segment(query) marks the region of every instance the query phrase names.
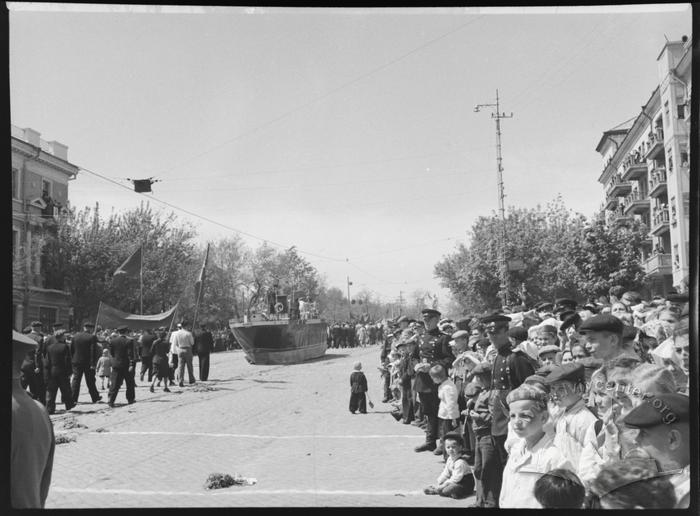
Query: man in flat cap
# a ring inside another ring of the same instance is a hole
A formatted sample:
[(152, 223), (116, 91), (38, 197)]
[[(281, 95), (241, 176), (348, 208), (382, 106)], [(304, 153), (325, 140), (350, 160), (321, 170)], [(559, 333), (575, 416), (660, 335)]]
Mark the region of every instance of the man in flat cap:
[(44, 363), (47, 392), (46, 405), (49, 414), (54, 414), (55, 410), (57, 391), (60, 389), (62, 401), (67, 411), (71, 410), (75, 406), (70, 384), (70, 377), (72, 370), (72, 359), (69, 345), (65, 340), (65, 331), (59, 328), (47, 341), (46, 354)]
[(126, 382), (126, 397), (129, 404), (135, 403), (135, 381), (134, 376), (136, 357), (135, 341), (127, 336), (128, 328), (125, 324), (117, 328), (118, 336), (110, 340), (109, 349), (112, 360), (112, 366), (108, 399), (108, 405), (114, 408), (116, 398), (123, 382)]
[[(484, 317), (481, 321), (484, 325), (488, 339), (497, 352), (492, 368), (489, 403), (489, 408), (491, 415), (491, 433), (493, 449), (493, 453), (483, 458), (483, 475), (482, 484), (484, 491), (484, 507), (497, 507), (501, 488), (500, 480), (507, 460), (508, 455), (504, 447), (508, 431), (509, 413), (506, 401), (507, 394), (522, 384), (526, 378), (534, 373), (534, 368), (530, 362), (523, 353), (513, 353), (508, 333), (510, 317), (500, 314), (495, 314)], [(496, 482), (495, 486), (490, 484)]]
[(35, 340), (13, 330), (12, 355), (12, 399), (11, 434), (10, 475), (9, 479), (11, 504), (14, 509), (43, 508), (49, 491), (51, 480), (55, 447), (55, 439), (52, 424), (44, 406), (30, 397), (20, 384), (20, 366), (27, 352), (38, 347)]
[(598, 314), (583, 321), (579, 329), (579, 333), (584, 336), (590, 347), (592, 356), (602, 359), (605, 363), (623, 356), (627, 356), (639, 358), (630, 347), (624, 345), (624, 331), (625, 325), (620, 319), (612, 315), (606, 314)]
[(688, 508), (690, 499), (690, 453), (691, 437), (689, 423), (689, 397), (678, 393), (652, 395), (622, 418), (622, 422), (628, 427), (639, 429), (635, 442), (651, 458), (655, 460), (660, 471), (670, 475), (669, 479), (674, 486), (678, 502), (675, 508)]
[(560, 366), (554, 366), (551, 371), (546, 377), (544, 382), (549, 388), (550, 398), (562, 411), (556, 422), (554, 443), (574, 467), (574, 471), (578, 476), (581, 454), (587, 432), (592, 425), (597, 425), (595, 430), (596, 436), (600, 431), (602, 423), (586, 405), (583, 396), (586, 391), (585, 370), (583, 364), (572, 363)]
[(438, 412), (439, 402), (437, 386), (432, 380), (429, 374), (430, 368), (436, 365), (440, 365), (448, 372), (455, 358), (450, 349), (449, 344), (450, 337), (439, 330), (438, 325), (441, 313), (435, 309), (425, 308), (421, 312), (426, 331), (422, 336), (419, 343), (419, 355), (420, 363), (415, 366), (416, 374), (414, 389), (418, 394), (423, 414), (427, 419), (427, 425), (425, 431), (425, 442), (415, 448), (415, 452), (430, 451), (435, 451), (437, 447), (436, 441), (438, 436)]
[(70, 345), (72, 358), (72, 371), (73, 375), (71, 385), (73, 404), (77, 404), (82, 378), (84, 374), (86, 384), (93, 403), (100, 401), (102, 399), (96, 387), (95, 380), (95, 365), (100, 356), (96, 356), (97, 342), (97, 338), (93, 331), (95, 325), (89, 321), (85, 321), (83, 325), (83, 331), (79, 332), (74, 335)]

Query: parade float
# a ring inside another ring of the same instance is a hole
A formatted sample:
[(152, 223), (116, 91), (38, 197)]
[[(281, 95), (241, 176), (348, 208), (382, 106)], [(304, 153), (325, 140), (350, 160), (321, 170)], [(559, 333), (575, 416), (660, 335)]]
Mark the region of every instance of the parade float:
[(318, 358), (325, 354), (327, 347), (327, 324), (317, 316), (315, 309), (309, 309), (292, 307), (288, 308), (286, 296), (275, 296), (269, 313), (252, 314), (244, 317), (243, 322), (233, 319), (229, 321), (229, 325), (236, 339), (241, 346), (249, 363), (260, 365), (275, 365), (300, 363)]

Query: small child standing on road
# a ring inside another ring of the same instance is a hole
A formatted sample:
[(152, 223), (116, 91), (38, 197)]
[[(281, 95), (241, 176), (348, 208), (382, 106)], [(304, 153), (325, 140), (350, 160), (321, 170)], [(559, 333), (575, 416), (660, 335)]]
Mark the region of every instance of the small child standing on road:
[(107, 388), (111, 387), (110, 379), (111, 371), (111, 360), (108, 349), (104, 349), (102, 353), (102, 357), (100, 357), (96, 365), (96, 373), (101, 379), (101, 390), (105, 390), (105, 376), (107, 379)]
[(465, 498), (474, 492), (474, 478), (472, 474), (465, 455), (463, 455), (464, 448), (461, 436), (456, 433), (449, 433), (444, 436), (444, 446), (448, 457), (444, 468), (437, 480), (437, 485), (428, 487), (424, 489), (424, 493), (430, 495), (438, 495), (458, 499)]
[(362, 366), (360, 361), (354, 363), (353, 367), (354, 371), (352, 372), (350, 377), (351, 393), (349, 405), (349, 409), (351, 413), (355, 414), (358, 409), (363, 414), (367, 414), (366, 403), (366, 393), (368, 389), (367, 384), (367, 380), (363, 372), (361, 371)]
[(429, 374), (433, 382), (438, 385), (438, 396), (439, 400), (438, 415), (439, 424), (438, 428), (440, 443), (434, 451), (434, 455), (443, 455), (444, 459), (448, 459), (444, 447), (444, 436), (458, 425), (458, 421), (460, 414), (458, 403), (458, 398), (459, 394), (453, 381), (448, 376), (443, 366), (438, 364), (430, 368)]

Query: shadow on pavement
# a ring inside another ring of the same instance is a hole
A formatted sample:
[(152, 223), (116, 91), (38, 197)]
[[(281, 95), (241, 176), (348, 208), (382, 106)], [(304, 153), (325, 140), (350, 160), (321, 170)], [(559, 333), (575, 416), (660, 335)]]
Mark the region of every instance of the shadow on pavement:
[(267, 380), (253, 379), (251, 380), (257, 383), (279, 383), (283, 384), (290, 383), (286, 381), (272, 380)]

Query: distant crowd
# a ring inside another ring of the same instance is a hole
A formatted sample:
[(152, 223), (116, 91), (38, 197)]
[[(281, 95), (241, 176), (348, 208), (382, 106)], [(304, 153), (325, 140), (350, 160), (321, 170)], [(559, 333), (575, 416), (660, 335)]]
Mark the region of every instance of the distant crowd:
[[(425, 441), (414, 449), (418, 452), (430, 452), (443, 457), (444, 467), (434, 485), (425, 487), (425, 494), (463, 498), (476, 494), (475, 508), (688, 508), (690, 493), (690, 445), (694, 438), (689, 431), (690, 342), (688, 316), (688, 295), (675, 293), (644, 300), (637, 292), (616, 290), (607, 298), (581, 305), (569, 298), (486, 314), (472, 314), (456, 321), (444, 318), (438, 310), (424, 309), (419, 320), (404, 316), (385, 322), (380, 359), (385, 403), (391, 404), (395, 421), (418, 426), (425, 431)], [(351, 376), (350, 412), (366, 412), (366, 381), (358, 361)]]

